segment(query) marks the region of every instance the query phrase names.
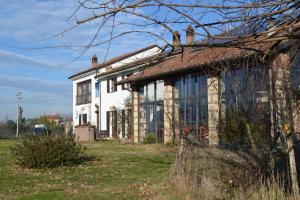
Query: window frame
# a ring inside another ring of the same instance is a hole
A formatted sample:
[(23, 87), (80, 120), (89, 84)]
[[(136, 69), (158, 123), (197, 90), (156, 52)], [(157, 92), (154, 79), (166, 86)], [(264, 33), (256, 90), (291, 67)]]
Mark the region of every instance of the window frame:
[[(138, 90), (139, 96), (138, 105), (139, 103), (138, 109), (139, 115), (144, 117), (144, 119), (142, 123), (139, 116), (138, 124), (138, 128), (139, 134), (140, 136), (142, 129), (141, 131), (142, 128), (146, 136), (147, 135), (152, 132), (161, 143), (164, 139), (162, 133), (161, 135), (163, 128), (164, 130), (164, 100), (162, 99), (157, 99), (157, 85), (158, 81), (162, 81), (160, 80), (156, 81), (152, 81), (140, 86)], [(153, 86), (153, 93), (150, 99), (149, 95), (149, 85)]]
[[(130, 83), (125, 83), (121, 84), (121, 86), (122, 90), (128, 90), (130, 87)], [(133, 75), (133, 73), (129, 73), (125, 75), (122, 75), (122, 80), (126, 79), (127, 78), (132, 75)]]
[(100, 82), (96, 82), (95, 85), (95, 98), (101, 97), (100, 96)]
[(112, 93), (117, 92), (118, 88), (117, 81), (117, 77), (113, 78), (107, 79), (107, 93)]
[[(190, 131), (197, 133), (201, 130), (201, 127), (205, 127), (208, 131), (208, 108), (207, 79), (208, 77), (200, 73), (193, 74), (189, 73), (180, 76), (175, 79), (173, 83), (173, 96), (172, 94), (173, 102), (173, 110), (175, 111), (175, 106), (177, 105), (179, 110), (178, 111), (179, 115), (177, 121), (175, 118), (175, 112), (173, 114), (174, 129), (175, 127), (179, 128), (181, 134), (183, 133), (183, 129), (186, 127), (190, 129)], [(208, 144), (207, 132), (206, 134), (205, 138), (201, 139), (202, 144)], [(175, 94), (175, 89), (178, 89), (176, 96)], [(200, 137), (198, 133), (195, 138)], [(190, 89), (195, 90), (192, 93)], [(201, 138), (196, 139), (200, 141)], [(188, 109), (192, 107), (194, 109)]]
[[(76, 105), (79, 105), (91, 103), (92, 92), (91, 79), (77, 83), (76, 90)], [(81, 89), (81, 93), (79, 96), (79, 89)]]
[[(79, 114), (79, 126), (84, 126), (88, 125), (88, 122), (87, 113), (83, 113), (85, 114)], [(85, 121), (87, 122), (84, 122)]]

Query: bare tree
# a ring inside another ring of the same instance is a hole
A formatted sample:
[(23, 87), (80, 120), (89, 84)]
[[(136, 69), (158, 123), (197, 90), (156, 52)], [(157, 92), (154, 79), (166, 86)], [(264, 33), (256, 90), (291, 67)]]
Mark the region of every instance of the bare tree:
[[(214, 39), (222, 42), (214, 43), (213, 45), (233, 46), (241, 46), (240, 37), (251, 36), (265, 30), (268, 23), (279, 23), (278, 18), (281, 21), (294, 19), (298, 17), (299, 13), (298, 9), (300, 5), (300, 1), (288, 0), (247, 0), (241, 1), (233, 0), (219, 0), (208, 3), (202, 0), (196, 0), (178, 1), (170, 0), (166, 1), (158, 0), (108, 0), (104, 1), (86, 0), (80, 0), (78, 7), (74, 12), (71, 17), (79, 18), (76, 25), (81, 25), (95, 20), (99, 24), (99, 28), (92, 39), (90, 43), (86, 46), (84, 51), (92, 47), (107, 43), (125, 35), (132, 34), (144, 34), (155, 38), (163, 42), (167, 45), (172, 46), (167, 39), (169, 35), (179, 28), (184, 30), (190, 23), (196, 27), (195, 33), (200, 39), (207, 38)], [(110, 34), (106, 35), (105, 39), (99, 40), (97, 39), (103, 29), (108, 27), (112, 28)], [(288, 31), (277, 39), (299, 37)], [(91, 12), (90, 16), (76, 16), (80, 10), (87, 10)], [(205, 43), (198, 43), (193, 46), (212, 45)], [(293, 27), (293, 24), (286, 27), (280, 27), (287, 29)], [(221, 34), (230, 30), (232, 34)], [(236, 27), (244, 27), (235, 31)], [(253, 42), (253, 39), (246, 42)], [(275, 27), (272, 31), (276, 31)], [(187, 46), (182, 44), (180, 46)]]
[[(174, 43), (170, 43), (168, 38), (172, 34), (178, 41), (180, 36), (175, 30), (185, 31), (189, 24), (195, 27), (195, 34), (201, 42), (182, 44), (178, 44), (177, 48), (196, 47), (229, 47), (246, 48), (255, 51), (259, 51), (259, 49), (255, 49), (255, 44), (280, 41), (287, 39), (300, 39), (299, 32), (293, 30), (300, 29), (299, 18), (300, 1), (292, 0), (218, 0), (209, 2), (202, 0), (187, 0), (183, 1), (167, 0), (106, 0), (102, 1), (92, 0), (79, 0), (77, 8), (69, 18), (76, 18), (77, 23), (74, 27), (80, 26), (88, 23), (95, 22), (99, 24), (94, 36), (87, 45), (83, 47), (82, 54), (91, 48), (99, 46), (104, 44), (108, 44), (107, 49), (106, 58), (112, 42), (120, 38), (130, 34), (136, 34), (143, 35), (156, 40), (161, 43), (165, 44), (165, 48), (175, 49)], [(291, 101), (293, 95), (291, 92), (290, 84), (282, 84), (282, 80), (280, 87), (272, 86), (270, 88), (273, 93), (269, 98), (273, 105), (272, 109), (276, 112), (274, 121), (281, 125), (278, 134), (285, 138), (287, 145), (286, 151), (289, 156), (293, 191), (298, 190), (296, 170), (294, 164), (293, 146), (289, 126), (293, 123), (288, 113), (293, 110), (292, 106), (295, 101)], [(252, 67), (253, 61), (248, 63), (243, 61), (242, 65), (248, 70)], [(83, 16), (80, 15), (80, 10), (84, 10), (91, 14)], [(223, 73), (229, 70), (229, 65), (221, 68)], [(244, 103), (247, 103), (248, 94), (245, 94)], [(283, 89), (289, 91), (281, 97)], [(274, 137), (275, 144), (280, 136)], [(257, 38), (257, 34), (264, 35), (263, 37)], [(287, 74), (286, 80), (290, 80), (289, 74)], [(245, 80), (248, 81), (251, 76), (247, 76)], [(269, 79), (275, 75), (271, 73)], [(279, 101), (278, 97), (285, 100)], [(285, 106), (282, 106), (282, 101), (284, 101)], [(246, 88), (251, 91), (254, 88)], [(275, 95), (279, 91), (281, 95)], [(268, 76), (268, 72), (264, 71)]]

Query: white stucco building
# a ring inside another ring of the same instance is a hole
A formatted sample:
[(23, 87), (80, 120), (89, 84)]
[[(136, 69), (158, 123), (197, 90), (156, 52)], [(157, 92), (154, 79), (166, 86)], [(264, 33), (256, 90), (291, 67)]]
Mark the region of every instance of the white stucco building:
[(73, 82), (73, 124), (75, 133), (77, 128), (83, 127), (89, 125), (96, 127), (96, 133), (101, 133), (107, 137), (126, 137), (130, 130), (131, 106), (131, 93), (128, 85), (117, 85), (116, 83), (126, 77), (141, 70), (142, 70), (144, 64), (139, 62), (152, 57), (162, 51), (157, 45), (152, 45), (145, 48), (119, 56), (103, 63), (97, 63), (97, 56), (93, 56), (91, 66), (87, 69), (69, 77)]

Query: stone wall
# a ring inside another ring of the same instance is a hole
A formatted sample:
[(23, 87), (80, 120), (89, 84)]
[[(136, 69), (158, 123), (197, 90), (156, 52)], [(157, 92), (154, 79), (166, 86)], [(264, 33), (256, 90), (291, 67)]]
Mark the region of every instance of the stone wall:
[(173, 138), (174, 131), (173, 130), (173, 107), (172, 88), (172, 80), (165, 80), (164, 85), (164, 143), (166, 143), (170, 142)]
[(132, 90), (133, 88), (132, 95), (132, 105), (133, 103), (132, 107), (133, 111), (132, 112), (133, 114), (132, 118), (133, 128), (133, 139), (134, 143), (138, 143), (139, 141), (139, 130), (138, 126), (139, 118), (138, 99), (138, 94), (137, 87), (133, 87)]
[(208, 95), (207, 93), (208, 99), (208, 141), (209, 145), (218, 145), (219, 141), (218, 135), (219, 115), (219, 80), (217, 77), (207, 78), (207, 83), (208, 89), (207, 87)]

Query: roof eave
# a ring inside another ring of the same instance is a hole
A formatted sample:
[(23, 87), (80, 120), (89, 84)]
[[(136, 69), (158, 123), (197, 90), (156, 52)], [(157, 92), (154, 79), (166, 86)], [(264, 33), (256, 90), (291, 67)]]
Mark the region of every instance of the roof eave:
[(98, 70), (110, 65), (111, 65), (120, 61), (128, 58), (143, 52), (146, 51), (151, 50), (149, 49), (157, 48), (161, 50), (162, 48), (155, 44), (156, 45), (151, 45), (147, 47), (140, 49), (128, 54), (129, 55), (123, 56), (125, 57), (120, 56), (120, 58), (113, 61), (114, 62), (109, 62), (109, 61), (106, 63), (99, 64), (92, 68), (90, 68), (75, 74), (67, 78), (70, 79), (71, 79), (82, 74), (84, 74), (94, 70)]

